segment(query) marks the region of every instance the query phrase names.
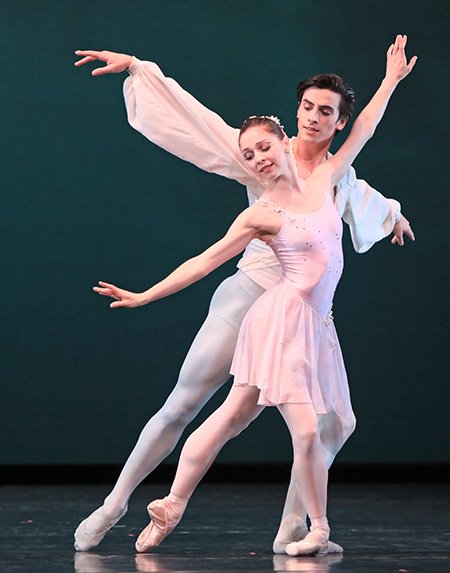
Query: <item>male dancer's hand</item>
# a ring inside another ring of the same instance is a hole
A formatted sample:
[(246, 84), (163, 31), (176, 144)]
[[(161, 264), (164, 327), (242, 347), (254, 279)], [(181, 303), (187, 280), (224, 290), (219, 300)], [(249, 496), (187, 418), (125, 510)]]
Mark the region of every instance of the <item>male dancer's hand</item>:
[(394, 236), (391, 241), (392, 244), (398, 243), (400, 247), (404, 245), (404, 239), (403, 234), (407, 235), (412, 241), (415, 241), (415, 237), (410, 225), (409, 221), (401, 214), (401, 219), (394, 225), (393, 232)]
[(76, 50), (75, 54), (84, 58), (74, 63), (75, 66), (80, 66), (89, 62), (98, 61), (105, 62), (106, 66), (97, 68), (92, 71), (92, 76), (97, 76), (112, 73), (120, 73), (128, 69), (132, 61), (132, 56), (108, 51)]

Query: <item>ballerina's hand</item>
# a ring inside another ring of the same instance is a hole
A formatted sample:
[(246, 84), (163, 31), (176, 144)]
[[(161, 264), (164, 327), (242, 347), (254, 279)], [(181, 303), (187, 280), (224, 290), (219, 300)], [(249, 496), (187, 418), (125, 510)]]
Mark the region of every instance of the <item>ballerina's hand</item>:
[(92, 71), (92, 76), (97, 76), (112, 73), (120, 73), (128, 69), (131, 64), (133, 58), (129, 55), (107, 51), (78, 50), (74, 53), (79, 56), (84, 56), (82, 59), (75, 62), (74, 66), (80, 66), (89, 62), (98, 61), (105, 62), (106, 66), (97, 68)]
[(417, 60), (417, 56), (412, 57), (408, 65), (405, 50), (407, 40), (407, 36), (398, 35), (396, 38), (395, 43), (390, 46), (387, 52), (386, 74), (386, 78), (394, 81), (397, 83), (404, 79), (412, 70)]
[(135, 293), (119, 288), (114, 285), (101, 281), (99, 281), (100, 287), (93, 287), (93, 290), (104, 296), (108, 296), (116, 300), (110, 304), (111, 308), (121, 307), (134, 308), (144, 304), (142, 293)]

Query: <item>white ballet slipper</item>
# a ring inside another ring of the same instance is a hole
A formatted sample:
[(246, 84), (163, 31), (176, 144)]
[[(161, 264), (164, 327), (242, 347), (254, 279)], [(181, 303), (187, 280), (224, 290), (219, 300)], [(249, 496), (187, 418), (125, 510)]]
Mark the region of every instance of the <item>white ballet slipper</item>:
[(311, 530), (304, 539), (296, 542), (289, 543), (286, 547), (286, 553), (291, 556), (306, 555), (325, 555), (328, 553), (329, 533), (329, 528), (322, 528), (318, 527)]
[[(87, 518), (80, 523), (74, 534), (75, 541), (74, 546), (77, 551), (88, 551), (97, 546), (103, 539), (108, 531), (124, 516), (127, 511), (127, 506), (118, 516), (110, 516), (106, 514), (102, 505), (101, 507), (96, 510)], [(92, 518), (97, 519), (98, 521), (96, 529), (100, 529), (99, 533), (94, 533), (88, 529), (88, 521)]]
[(156, 500), (150, 503), (147, 508), (151, 521), (141, 533), (138, 538), (135, 545), (137, 552), (141, 553), (159, 545), (173, 530), (181, 519), (182, 515), (173, 511), (173, 506), (167, 497), (161, 500)]
[(333, 542), (329, 540), (327, 544), (327, 553), (330, 554), (341, 554), (344, 552), (344, 548), (338, 544)]

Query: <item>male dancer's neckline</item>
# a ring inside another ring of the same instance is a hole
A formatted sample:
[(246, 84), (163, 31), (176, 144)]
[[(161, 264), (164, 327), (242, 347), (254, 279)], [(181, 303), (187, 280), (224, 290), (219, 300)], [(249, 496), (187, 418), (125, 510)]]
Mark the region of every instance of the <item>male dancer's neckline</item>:
[[(290, 148), (292, 156), (297, 168), (297, 172), (300, 179), (305, 180), (312, 174), (316, 167), (328, 158), (328, 151), (329, 147), (324, 148), (313, 151), (314, 147), (307, 148), (301, 145), (301, 141), (295, 136), (291, 138), (291, 144)], [(301, 147), (302, 154), (299, 153)]]

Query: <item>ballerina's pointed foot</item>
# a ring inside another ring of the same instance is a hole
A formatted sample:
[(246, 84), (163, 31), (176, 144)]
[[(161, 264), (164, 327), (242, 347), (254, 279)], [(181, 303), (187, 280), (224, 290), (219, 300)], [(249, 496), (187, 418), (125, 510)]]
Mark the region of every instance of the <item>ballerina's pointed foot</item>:
[(137, 552), (141, 553), (159, 545), (173, 530), (183, 516), (173, 510), (173, 505), (167, 497), (161, 500), (156, 500), (150, 503), (147, 508), (151, 521), (141, 533), (138, 538), (135, 545)]
[(88, 551), (96, 547), (103, 539), (109, 530), (124, 516), (127, 511), (127, 507), (116, 516), (111, 516), (106, 513), (103, 506), (102, 506), (96, 510), (87, 518), (80, 523), (74, 534), (74, 548), (78, 551)]
[[(329, 539), (329, 528), (316, 528), (311, 530), (305, 538), (300, 541), (289, 543), (286, 547), (286, 553), (291, 556), (306, 555), (325, 555), (328, 553)], [(341, 547), (336, 544), (332, 544), (335, 546), (343, 551)]]

